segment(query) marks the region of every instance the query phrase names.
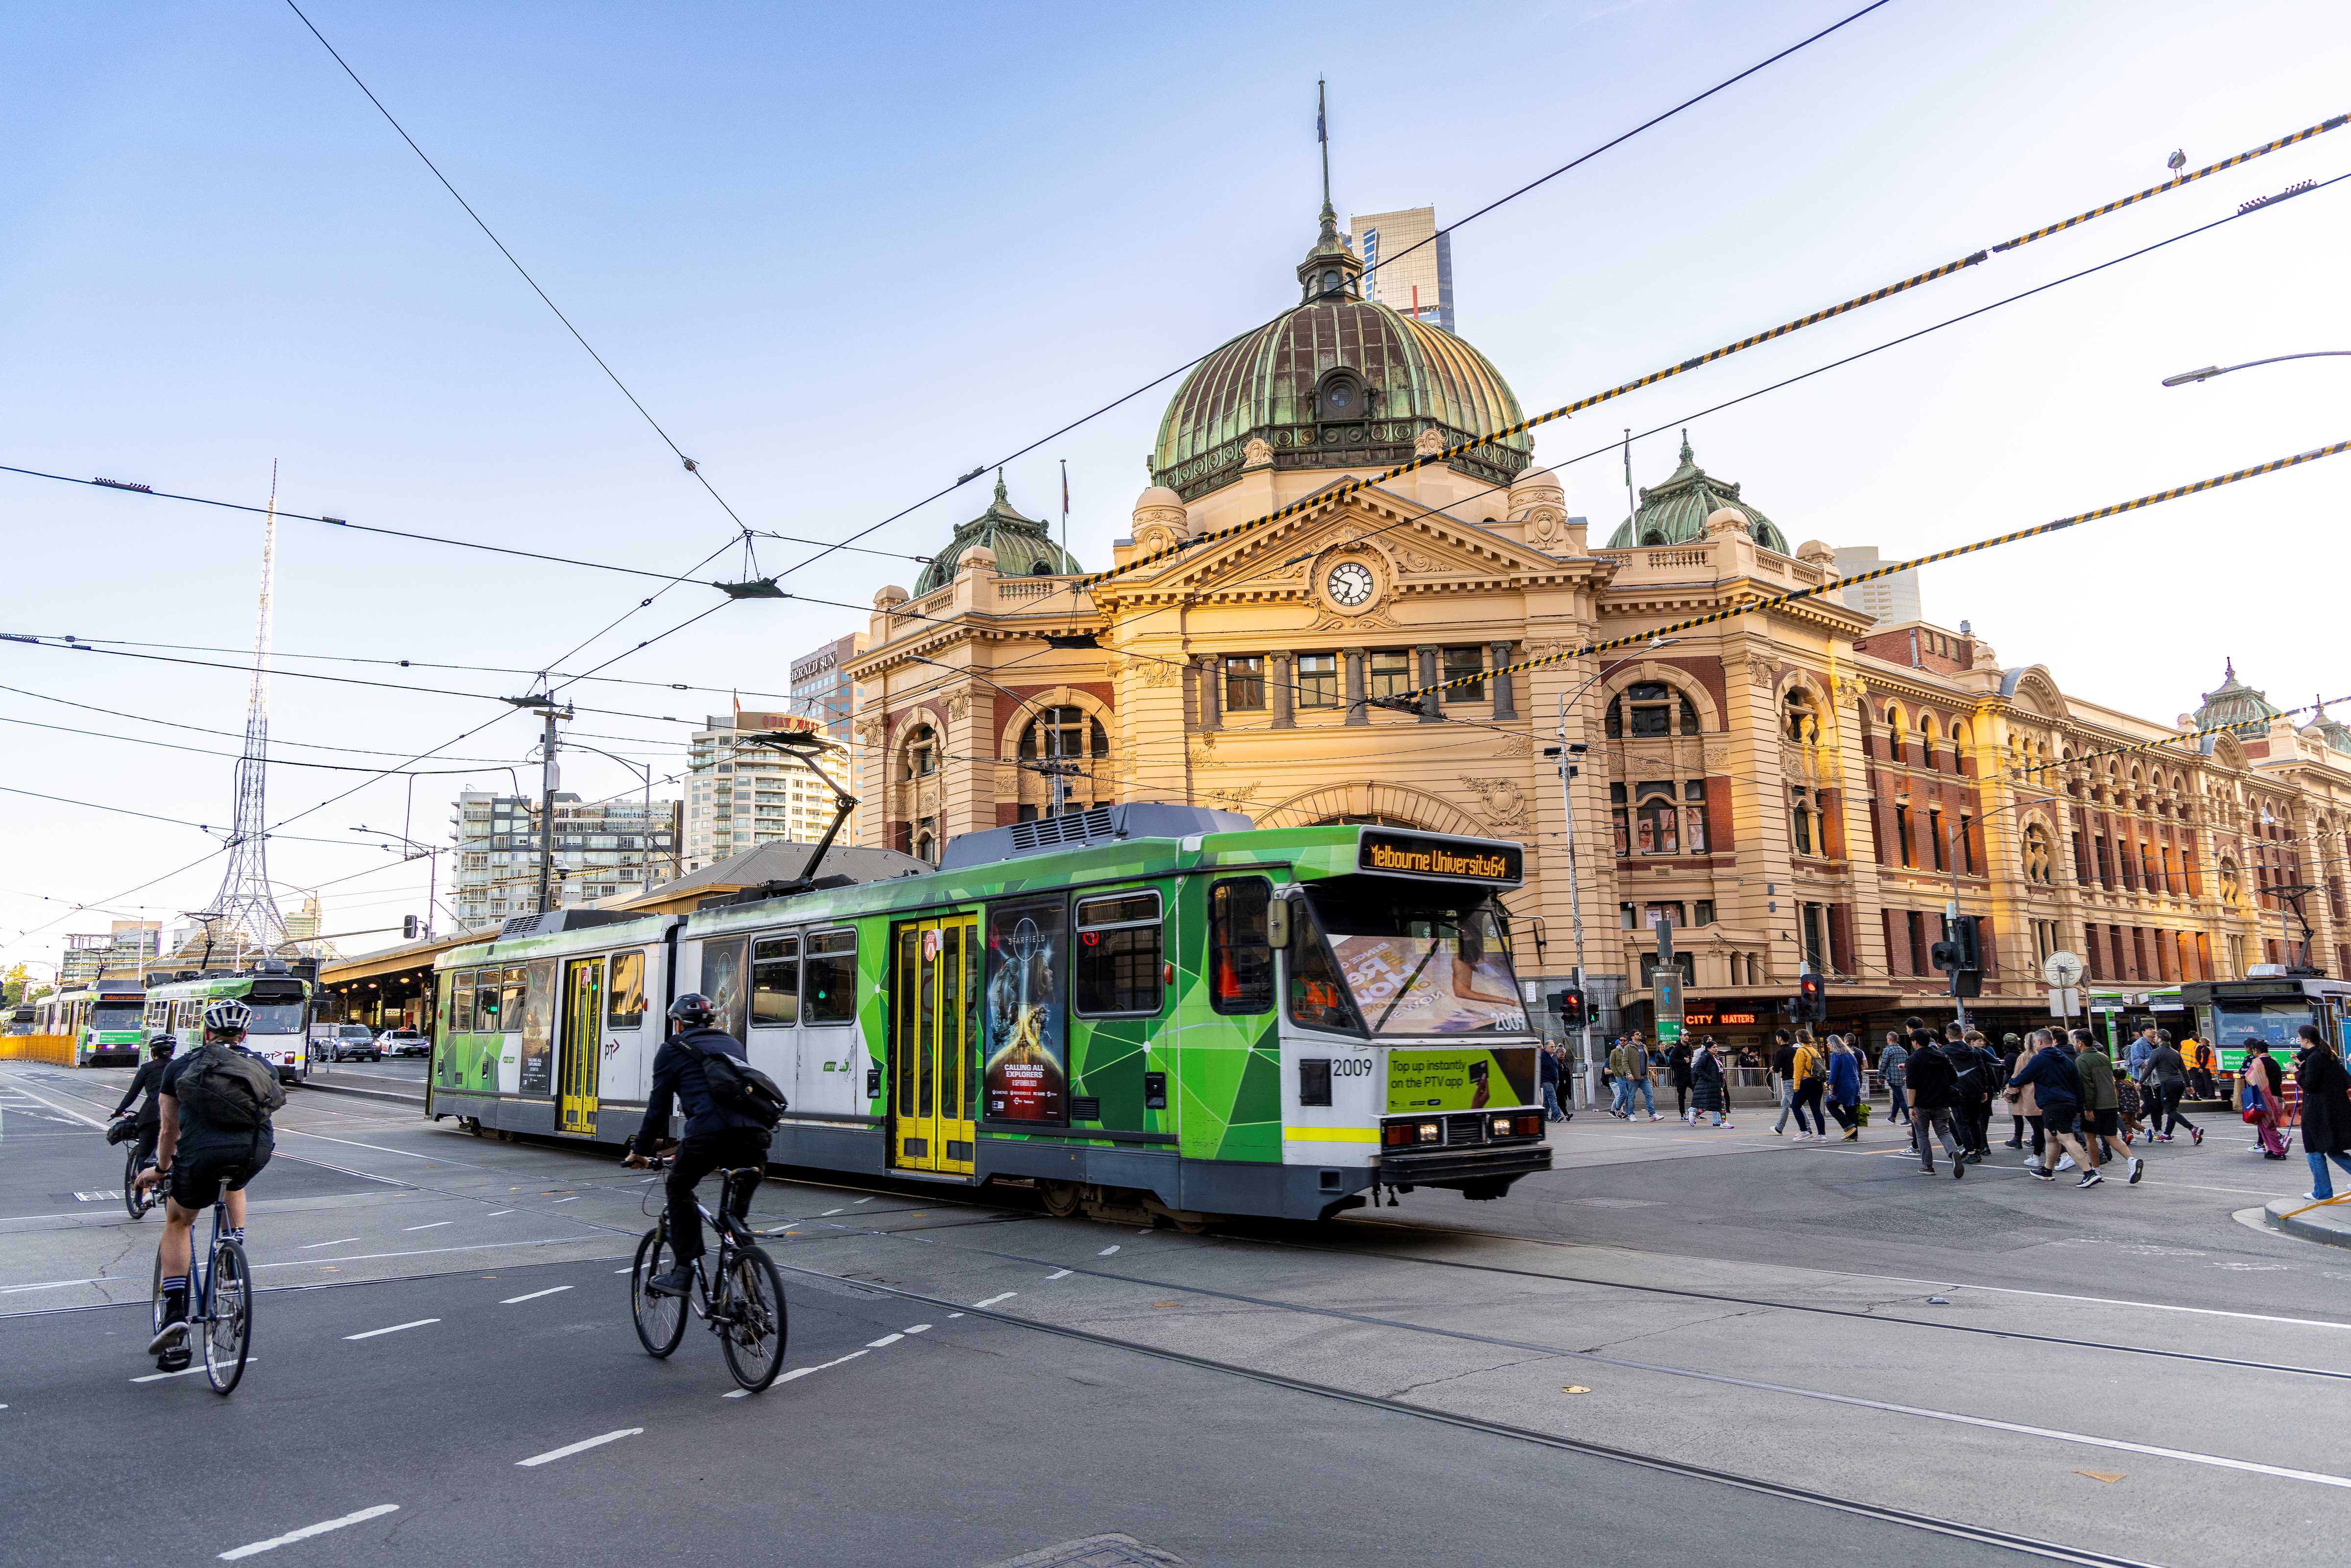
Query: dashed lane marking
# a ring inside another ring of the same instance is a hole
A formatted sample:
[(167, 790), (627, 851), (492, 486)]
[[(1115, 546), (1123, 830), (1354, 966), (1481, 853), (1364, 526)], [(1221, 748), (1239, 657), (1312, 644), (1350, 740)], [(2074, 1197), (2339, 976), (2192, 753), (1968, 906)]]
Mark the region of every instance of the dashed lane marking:
[(884, 1348), (904, 1339), (905, 1335), (901, 1333), (893, 1333), (873, 1342), (869, 1342), (867, 1348), (872, 1349)]
[(515, 1297), (502, 1300), (499, 1304), (517, 1304), (567, 1291), (574, 1287), (564, 1285), (546, 1289)]
[(643, 1427), (632, 1427), (614, 1431), (517, 1461), (517, 1468), (536, 1467), (632, 1436), (643, 1435)]
[(975, 1309), (989, 1308), (1016, 1295), (1017, 1291), (1008, 1291), (973, 1304)]
[(934, 1326), (925, 1322), (911, 1326), (904, 1332), (910, 1335), (927, 1332)]
[[(576, 1196), (556, 1199), (554, 1204), (562, 1204), (579, 1200), (578, 1195)], [(549, 1205), (551, 1207), (556, 1205)]]
[(486, 1218), (499, 1218), (517, 1212), (514, 1208), (489, 1213)]
[(838, 1215), (845, 1211), (843, 1208), (838, 1208), (831, 1210), (826, 1211), (819, 1218), (829, 1218), (832, 1216)]
[(1059, 1269), (1046, 1277), (1049, 1281), (1068, 1277), (1072, 1271), (1067, 1269)]
[[(200, 1360), (189, 1367), (169, 1372), (158, 1372), (129, 1379), (131, 1384), (138, 1385), (157, 1382), (189, 1375), (205, 1371), (204, 1364)], [(246, 1361), (247, 1366), (261, 1358), (248, 1354)]]
[(339, 1518), (306, 1526), (281, 1535), (235, 1548), (218, 1554), (219, 1560), (235, 1561), (397, 1511), (400, 1505), (387, 1503), (376, 1505)]
[(305, 1245), (299, 1249), (316, 1249), (321, 1248), (342, 1245), (360, 1240), (361, 1238), (347, 1238)]
[(404, 1231), (411, 1232), (419, 1231), (454, 1224), (452, 1219), (403, 1228)]
[(1120, 1249), (1119, 1245), (1114, 1244), (1100, 1250), (1097, 1256), (1108, 1257), (1117, 1253)]
[(436, 1323), (443, 1320), (437, 1318), (428, 1318), (343, 1336), (346, 1341), (359, 1341)]

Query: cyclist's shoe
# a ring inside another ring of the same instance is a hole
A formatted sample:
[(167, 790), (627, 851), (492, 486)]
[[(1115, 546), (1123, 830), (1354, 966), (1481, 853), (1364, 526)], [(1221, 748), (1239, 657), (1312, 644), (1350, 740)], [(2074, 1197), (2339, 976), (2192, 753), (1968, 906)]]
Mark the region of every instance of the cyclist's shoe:
[(664, 1273), (653, 1276), (646, 1281), (646, 1289), (652, 1295), (682, 1298), (689, 1295), (695, 1276), (691, 1265), (681, 1264)]
[(157, 1357), (158, 1370), (164, 1373), (175, 1373), (186, 1370), (193, 1363), (193, 1353), (183, 1343), (166, 1351)]
[(185, 1364), (186, 1342), (190, 1333), (190, 1324), (183, 1319), (176, 1319), (165, 1323), (149, 1343), (148, 1354), (166, 1357), (176, 1355), (182, 1358), (181, 1364)]

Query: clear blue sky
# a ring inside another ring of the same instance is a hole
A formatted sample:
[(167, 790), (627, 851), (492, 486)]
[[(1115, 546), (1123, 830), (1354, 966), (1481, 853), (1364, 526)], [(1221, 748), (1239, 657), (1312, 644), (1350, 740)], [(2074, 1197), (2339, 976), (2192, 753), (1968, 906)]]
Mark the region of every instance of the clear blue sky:
[[(1573, 0), (1550, 5), (837, 8), (319, 4), (313, 18), (753, 526), (838, 538), (1281, 308), (1315, 215), (1314, 76), (1328, 74), (1341, 213), (1433, 203), (1447, 222), (1853, 7)], [(19, 5), (1, 68), (0, 463), (259, 501), (276, 458), (287, 507), (677, 570), (727, 538), (728, 522), (282, 5)], [(1535, 410), (1570, 399), (2157, 180), (2175, 145), (2199, 164), (2351, 108), (2351, 8), (2319, 3), (1896, 4), (1841, 35), (1463, 230), (1454, 242), (1459, 324)], [(2343, 279), (2351, 231), (2351, 183), (1692, 426), (1698, 455), (1797, 538), (1917, 552), (2351, 435), (2351, 361), (2311, 361), (2165, 392), (2164, 373), (2351, 340)], [(2007, 663), (2047, 662), (2074, 694), (2167, 719), (2216, 682), (2223, 656), (2286, 704), (2351, 687), (2323, 627), (2344, 577), (2350, 458), (1932, 572), (1928, 615), (1971, 622)], [(641, 596), (628, 579), (286, 525), (276, 633), (281, 650), (536, 667)], [(0, 476), (10, 630), (237, 647), (251, 638), (257, 528), (250, 517)], [(1549, 463), (2227, 213), (2248, 197), (2351, 170), (2351, 129), (1541, 434)], [(1, 796), (0, 963), (53, 956), (66, 912), (204, 853), (196, 830)], [(0, 724), (0, 784), (211, 822), (227, 814), (230, 762)], [(733, 607), (614, 669), (653, 680), (780, 690), (791, 655), (865, 622), (854, 611), (755, 603)], [(0, 685), (229, 731), (242, 723), (240, 675), (0, 644)], [(1069, 459), (1076, 552), (1092, 565), (1126, 527), (1164, 389), (1014, 465), (1014, 500), (1042, 514)], [(272, 705), (277, 737), (421, 751), (493, 715), (490, 704), (279, 680)], [(421, 908), (422, 874), (387, 870), (329, 891), (329, 928), (378, 925)], [(861, 605), (914, 564), (841, 555), (792, 580), (802, 591)], [(390, 780), (287, 829), (329, 839), (401, 822), (406, 789)], [(278, 841), (272, 870), (289, 885), (348, 877), (383, 858), (361, 848)], [(1606, 457), (1562, 469), (1571, 507), (1606, 528), (1623, 515), (1620, 468)], [(977, 484), (868, 541), (918, 552), (986, 501)], [(0, 716), (160, 737), (171, 733), (0, 691)], [(217, 861), (121, 902), (159, 915), (202, 906)], [(583, 702), (691, 716), (726, 699), (601, 686)], [(357, 777), (277, 770), (273, 817), (318, 802)], [(612, 653), (709, 602), (683, 591), (597, 646)], [(415, 781), (417, 836), (441, 837), (457, 777)], [(519, 760), (530, 723), (507, 717), (456, 751)], [(392, 670), (392, 677), (495, 694), (524, 678)], [(674, 744), (683, 727), (611, 718), (596, 731)], [(566, 787), (617, 791), (621, 768), (580, 759)], [(1670, 468), (1670, 434), (1635, 445), (1643, 483)], [(599, 742), (668, 764), (674, 747)]]

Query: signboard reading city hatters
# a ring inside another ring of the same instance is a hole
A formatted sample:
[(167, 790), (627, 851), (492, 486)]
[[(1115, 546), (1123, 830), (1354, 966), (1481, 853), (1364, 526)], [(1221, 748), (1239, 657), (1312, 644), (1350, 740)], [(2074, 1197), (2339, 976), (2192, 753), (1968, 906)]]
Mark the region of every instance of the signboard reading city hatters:
[(1469, 1111), (1491, 1106), (1511, 1108), (1535, 1103), (1536, 1048), (1528, 1046), (1488, 1050), (1391, 1051), (1389, 1061), (1386, 1112), (1395, 1114), (1430, 1111)]
[(1359, 837), (1359, 870), (1382, 873), (1510, 885), (1520, 883), (1523, 876), (1523, 847), (1514, 843), (1488, 841), (1450, 839), (1384, 830), (1364, 829)]

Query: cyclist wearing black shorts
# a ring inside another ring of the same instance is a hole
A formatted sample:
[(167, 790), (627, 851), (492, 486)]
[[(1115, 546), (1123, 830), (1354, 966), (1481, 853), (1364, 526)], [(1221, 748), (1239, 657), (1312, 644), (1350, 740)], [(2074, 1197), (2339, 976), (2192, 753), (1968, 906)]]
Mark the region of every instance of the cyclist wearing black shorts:
[(266, 1113), (254, 1128), (209, 1125), (197, 1107), (183, 1104), (180, 1091), (184, 1078), (218, 1050), (253, 1057), (241, 1047), (251, 1017), (249, 1007), (234, 998), (214, 1001), (204, 1011), (204, 1048), (172, 1058), (159, 1084), (160, 1129), (156, 1166), (141, 1172), (137, 1179), (141, 1188), (159, 1180), (169, 1180), (166, 1224), (159, 1246), (165, 1322), (149, 1346), (163, 1370), (176, 1370), (189, 1364), (187, 1313), (193, 1227), (198, 1217), (221, 1198), (224, 1184), (230, 1237), (243, 1242), (246, 1211), (245, 1187), (266, 1165), (274, 1150), (274, 1137)]
[(162, 1082), (176, 1043), (173, 1035), (160, 1031), (151, 1037), (149, 1059), (141, 1065), (112, 1114), (120, 1118), (137, 1103), (138, 1108), (132, 1119), (137, 1131), (136, 1167), (143, 1167), (154, 1155), (160, 1131), (161, 1113), (158, 1100)]
[[(716, 1169), (747, 1167), (763, 1171), (771, 1140), (768, 1129), (751, 1117), (722, 1105), (713, 1097), (700, 1058), (707, 1051), (748, 1061), (744, 1045), (716, 1027), (716, 1006), (707, 996), (691, 992), (674, 1002), (668, 1015), (680, 1028), (657, 1051), (646, 1114), (624, 1164), (640, 1169), (667, 1138), (674, 1101), (683, 1105), (686, 1119), (665, 1184), (668, 1205), (668, 1232), (675, 1263), (670, 1270), (651, 1280), (646, 1287), (655, 1295), (685, 1296), (691, 1288), (695, 1264), (705, 1252), (704, 1229), (695, 1197), (695, 1186)], [(736, 1186), (734, 1208), (737, 1218), (747, 1213), (759, 1177), (756, 1175)]]

